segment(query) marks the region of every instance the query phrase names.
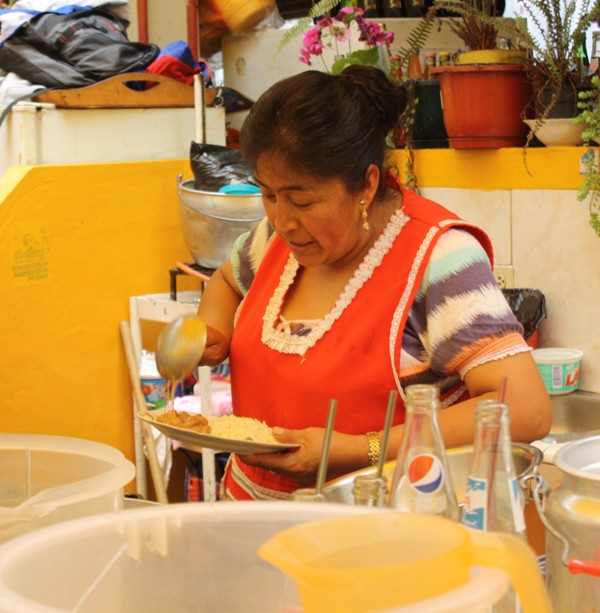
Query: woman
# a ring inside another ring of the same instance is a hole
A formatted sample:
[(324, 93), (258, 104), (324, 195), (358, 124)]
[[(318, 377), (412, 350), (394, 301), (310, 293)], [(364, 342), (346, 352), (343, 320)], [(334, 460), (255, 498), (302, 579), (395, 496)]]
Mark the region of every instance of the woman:
[(215, 272), (200, 303), (199, 314), (210, 328), (203, 364), (213, 365), (230, 358), (234, 413), (261, 419), (271, 426), (278, 442), (299, 444), (297, 452), (230, 457), (223, 490), (228, 499), (288, 499), (297, 487), (313, 486), (322, 448), (330, 398), (338, 401), (335, 429), (330, 442), (328, 479), (376, 463), (390, 390), (398, 389), (399, 398), (386, 456), (394, 459), (402, 437), (404, 417), (403, 388), (412, 383), (433, 383), (440, 388), (442, 404), (439, 421), (447, 447), (472, 443), (475, 403), (482, 398), (497, 398), (502, 376), (508, 377), (506, 399), (511, 409), (511, 434), (515, 441), (531, 441), (545, 436), (551, 424), (550, 401), (517, 321), (493, 278), (491, 244), (483, 232), (434, 203), (400, 187), (385, 167), (386, 138), (406, 106), (405, 91), (374, 67), (350, 66), (339, 77), (311, 70), (276, 83), (254, 105), (241, 131), (242, 151), (261, 189), (267, 220), (237, 242), (231, 260)]

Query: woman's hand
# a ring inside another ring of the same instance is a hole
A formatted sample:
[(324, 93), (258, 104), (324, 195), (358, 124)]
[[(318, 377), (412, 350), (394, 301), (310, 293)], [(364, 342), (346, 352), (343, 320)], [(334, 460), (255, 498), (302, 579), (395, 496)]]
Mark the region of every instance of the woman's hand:
[(230, 339), (215, 328), (207, 326), (207, 337), (205, 350), (200, 361), (200, 365), (214, 366), (223, 362), (229, 356), (229, 351)]
[[(315, 487), (319, 465), (323, 451), (325, 428), (310, 428), (299, 430), (273, 428), (273, 434), (279, 443), (299, 445), (298, 449), (279, 453), (267, 454), (245, 455), (241, 456), (242, 462), (252, 465), (283, 475), (293, 480), (301, 487)], [(368, 443), (365, 435), (352, 435), (333, 431), (331, 436), (326, 479), (330, 479), (339, 475), (365, 467), (368, 463)]]

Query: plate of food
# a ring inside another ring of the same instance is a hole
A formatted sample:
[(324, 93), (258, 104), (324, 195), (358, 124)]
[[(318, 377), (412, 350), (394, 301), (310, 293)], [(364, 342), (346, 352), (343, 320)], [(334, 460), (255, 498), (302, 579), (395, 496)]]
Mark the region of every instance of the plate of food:
[(166, 409), (138, 412), (137, 417), (156, 428), (165, 435), (181, 442), (222, 452), (229, 452), (239, 454), (251, 454), (274, 453), (296, 449), (299, 445), (289, 444), (283, 444), (276, 441), (269, 426), (262, 422), (253, 418), (231, 415), (209, 416), (166, 408)]

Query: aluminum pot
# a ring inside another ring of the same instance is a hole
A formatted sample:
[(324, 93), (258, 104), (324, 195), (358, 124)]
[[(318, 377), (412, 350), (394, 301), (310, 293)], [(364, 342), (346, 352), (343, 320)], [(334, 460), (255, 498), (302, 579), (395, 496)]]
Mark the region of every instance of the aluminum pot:
[(538, 484), (534, 491), (539, 515), (546, 528), (546, 570), (548, 590), (556, 613), (571, 613), (577, 611), (597, 611), (600, 603), (600, 435), (570, 442), (560, 449), (554, 458), (554, 464), (561, 472), (562, 479), (551, 487), (538, 475)]
[[(531, 445), (520, 443), (512, 443), (512, 456), (520, 486), (524, 504), (528, 501), (530, 492), (530, 482), (535, 476), (536, 470), (543, 458), (542, 452)], [(466, 491), (469, 471), (473, 454), (473, 447), (469, 445), (448, 449), (447, 454), (449, 468), (458, 502), (462, 504)], [(331, 481), (322, 489), (327, 501), (350, 504), (354, 503), (352, 489), (354, 479), (357, 475), (375, 472), (375, 468), (366, 468)], [(389, 477), (388, 484), (391, 480), (395, 466), (395, 461), (385, 463), (384, 474)]]
[(231, 194), (203, 191), (194, 189), (194, 179), (183, 181), (179, 175), (178, 184), (180, 223), (184, 239), (196, 263), (207, 268), (215, 269), (229, 259), (233, 244), (240, 235), (254, 228), (265, 215), (261, 195)]

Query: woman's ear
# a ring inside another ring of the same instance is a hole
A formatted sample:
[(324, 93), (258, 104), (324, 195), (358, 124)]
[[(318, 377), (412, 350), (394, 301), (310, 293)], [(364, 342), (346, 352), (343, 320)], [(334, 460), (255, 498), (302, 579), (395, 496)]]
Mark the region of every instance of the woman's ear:
[(378, 167), (374, 164), (370, 164), (366, 172), (366, 176), (364, 192), (364, 198), (367, 204), (367, 208), (371, 204), (379, 187), (380, 175), (380, 171)]

